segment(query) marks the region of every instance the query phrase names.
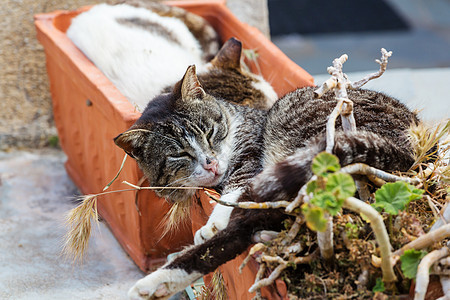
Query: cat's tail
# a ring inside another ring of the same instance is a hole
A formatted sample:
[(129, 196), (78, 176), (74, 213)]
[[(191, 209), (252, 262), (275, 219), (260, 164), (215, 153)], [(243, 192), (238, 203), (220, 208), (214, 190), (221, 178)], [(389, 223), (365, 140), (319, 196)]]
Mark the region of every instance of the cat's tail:
[[(407, 138), (405, 137), (403, 143), (399, 143), (400, 138), (385, 138), (375, 133), (366, 131), (346, 132), (336, 132), (333, 153), (339, 158), (341, 166), (345, 166), (354, 163), (364, 163), (381, 170), (388, 171), (406, 171), (414, 164), (414, 158), (412, 150)], [(289, 156), (284, 160), (274, 165), (265, 167), (263, 171), (252, 182), (244, 197), (249, 201), (263, 202), (281, 200), (287, 200), (296, 196), (299, 190), (312, 176), (311, 166), (313, 158), (320, 152), (325, 151), (326, 145), (325, 135), (312, 140), (306, 147), (298, 149), (295, 153)]]

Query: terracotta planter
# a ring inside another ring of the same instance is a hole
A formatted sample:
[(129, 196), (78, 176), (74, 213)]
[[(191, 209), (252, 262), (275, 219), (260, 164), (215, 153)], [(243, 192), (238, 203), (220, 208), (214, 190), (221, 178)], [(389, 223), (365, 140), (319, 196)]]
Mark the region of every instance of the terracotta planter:
[[(37, 37), (45, 49), (53, 105), (54, 117), (62, 148), (67, 155), (66, 170), (84, 194), (100, 192), (116, 173), (123, 157), (123, 151), (114, 145), (113, 138), (130, 127), (140, 116), (133, 106), (67, 37), (65, 33), (73, 17), (90, 8), (86, 7), (75, 11), (59, 11), (35, 16)], [(161, 238), (162, 228), (161, 224), (170, 206), (152, 192), (139, 192), (135, 204), (135, 192), (116, 193), (99, 199), (99, 210), (118, 240), (137, 265), (144, 271), (150, 270), (162, 263), (168, 254), (180, 250), (183, 245), (190, 244), (193, 239), (192, 229), (198, 229), (205, 221), (212, 208), (208, 201), (201, 195), (203, 206), (195, 209), (192, 227), (181, 228), (178, 232)], [(220, 35), (223, 42), (234, 36), (242, 41), (244, 48), (256, 50), (259, 55), (258, 62), (262, 74), (274, 87), (279, 96), (299, 87), (313, 84), (312, 77), (288, 58), (256, 29), (240, 22), (226, 7), (223, 1), (182, 1), (167, 3), (184, 8), (207, 19)], [(126, 188), (120, 183), (124, 180), (135, 183), (141, 178), (142, 174), (135, 163), (129, 158), (120, 176), (111, 188), (115, 190)], [(225, 265), (222, 270), (229, 284), (233, 281), (233, 271), (228, 271)], [(257, 67), (251, 62), (247, 62), (253, 72), (257, 73)], [(232, 299), (246, 299), (237, 291)], [(239, 277), (239, 288), (248, 289), (249, 285), (242, 285)]]

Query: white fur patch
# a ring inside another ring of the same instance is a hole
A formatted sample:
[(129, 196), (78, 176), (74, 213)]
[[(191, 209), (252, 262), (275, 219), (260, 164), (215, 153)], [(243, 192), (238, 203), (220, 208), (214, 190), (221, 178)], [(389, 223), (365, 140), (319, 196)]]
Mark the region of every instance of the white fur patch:
[(219, 173), (225, 173), (228, 168), (231, 157), (234, 152), (236, 139), (235, 138), (236, 133), (238, 125), (242, 123), (242, 117), (238, 115), (233, 116), (229, 117), (230, 122), (228, 130), (228, 134), (226, 138), (221, 143), (221, 147), (220, 152), (216, 155), (219, 163)]
[(129, 290), (128, 295), (129, 298), (135, 300), (150, 299), (168, 299), (169, 297), (177, 292), (182, 290), (189, 285), (202, 276), (203, 274), (196, 272), (188, 273), (181, 269), (165, 269), (163, 267), (136, 282), (136, 284)]
[(250, 74), (257, 80), (256, 82), (252, 82), (252, 86), (256, 89), (261, 91), (264, 94), (268, 101), (266, 102), (267, 104), (267, 109), (273, 106), (274, 103), (278, 100), (278, 96), (272, 86), (260, 76), (254, 74)]
[[(219, 204), (217, 204), (214, 209), (206, 224), (195, 233), (194, 240), (195, 245), (203, 243), (211, 238), (219, 231), (225, 229), (228, 225), (233, 208), (233, 207), (226, 206)], [(233, 191), (222, 196), (221, 199), (228, 202), (232, 203), (236, 203), (243, 191), (243, 189), (238, 189)]]
[[(142, 111), (149, 101), (159, 94), (163, 88), (180, 80), (189, 65), (195, 64), (198, 70), (203, 68), (201, 48), (198, 42), (182, 21), (175, 18), (162, 17), (146, 9), (133, 7), (125, 4), (112, 6), (105, 4), (100, 4), (74, 18), (66, 34), (74, 43), (112, 82), (131, 103), (136, 104)], [(135, 26), (128, 26), (115, 21), (119, 19), (125, 19), (138, 18), (153, 23), (159, 23), (172, 34), (181, 45), (159, 35)]]

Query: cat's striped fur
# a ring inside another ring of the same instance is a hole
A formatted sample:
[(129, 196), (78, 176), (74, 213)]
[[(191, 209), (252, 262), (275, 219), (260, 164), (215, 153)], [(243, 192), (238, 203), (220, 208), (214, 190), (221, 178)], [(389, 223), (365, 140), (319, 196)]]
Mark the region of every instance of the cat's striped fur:
[[(195, 74), (195, 67), (190, 67), (181, 81), (170, 94), (163, 95), (148, 106), (141, 119), (128, 131), (116, 138), (116, 143), (136, 158), (153, 185), (159, 183), (155, 174), (165, 177), (164, 172), (171, 172), (168, 161), (183, 152), (183, 167), (176, 169), (187, 173), (191, 180), (199, 176), (196, 172), (201, 167), (210, 177), (209, 185), (198, 181), (174, 181), (178, 184), (207, 186), (217, 188), (228, 201), (271, 201), (279, 199), (291, 200), (311, 176), (310, 165), (314, 156), (325, 149), (325, 126), (327, 117), (336, 104), (332, 94), (327, 94), (321, 99), (313, 99), (311, 87), (297, 90), (281, 98), (268, 112), (236, 105), (211, 96), (202, 86)], [(279, 210), (252, 210), (234, 209), (217, 205), (207, 224), (196, 233), (195, 240), (197, 245), (186, 250), (171, 262), (136, 283), (129, 294), (132, 299), (166, 298), (185, 287), (195, 278), (207, 274), (247, 249), (252, 242), (252, 235), (259, 230), (280, 230), (284, 219), (288, 217)], [(338, 156), (342, 165), (358, 162), (363, 162), (384, 170), (406, 171), (414, 162), (411, 148), (406, 133), (410, 125), (418, 122), (417, 116), (396, 100), (380, 93), (365, 90), (349, 91), (349, 97), (354, 103), (354, 112), (358, 131), (349, 133), (343, 132), (338, 124), (333, 152)], [(146, 135), (134, 130), (143, 128), (153, 133)], [(173, 195), (176, 200), (182, 200), (182, 190)]]

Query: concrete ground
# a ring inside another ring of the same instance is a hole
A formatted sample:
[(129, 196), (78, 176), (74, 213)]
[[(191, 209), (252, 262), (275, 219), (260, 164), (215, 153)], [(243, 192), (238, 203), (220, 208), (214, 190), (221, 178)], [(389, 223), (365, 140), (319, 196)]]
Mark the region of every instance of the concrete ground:
[(127, 290), (143, 275), (125, 253), (106, 226), (101, 223), (99, 228), (95, 228), (84, 263), (76, 265), (61, 255), (62, 239), (66, 231), (64, 224), (64, 215), (75, 206), (74, 197), (80, 194), (66, 173), (63, 164), (66, 157), (60, 150), (48, 150), (0, 153), (0, 299), (28, 300), (105, 299), (125, 299)]
[[(0, 152), (0, 299), (43, 299), (125, 299), (127, 290), (142, 274), (118, 244), (106, 226), (102, 224), (95, 230), (84, 264), (74, 265), (60, 256), (62, 239), (65, 233), (64, 216), (75, 204), (72, 198), (79, 193), (62, 166), (66, 158), (61, 151), (45, 149), (38, 151), (24, 151)], [(316, 77), (317, 84), (327, 78), (326, 69), (334, 58), (345, 52), (351, 57), (344, 67), (351, 80), (357, 80), (368, 72), (375, 71), (378, 66), (372, 61), (379, 56), (379, 48), (384, 47), (395, 51), (387, 70), (381, 78), (369, 83), (367, 87), (384, 91), (407, 103), (412, 109), (422, 109), (421, 114), (425, 120), (432, 122), (450, 117), (448, 83), (450, 76), (450, 31), (449, 2), (444, 0), (390, 0), (414, 24), (413, 31), (384, 34), (332, 35), (285, 38), (284, 42), (276, 38), (275, 43), (298, 63)]]

